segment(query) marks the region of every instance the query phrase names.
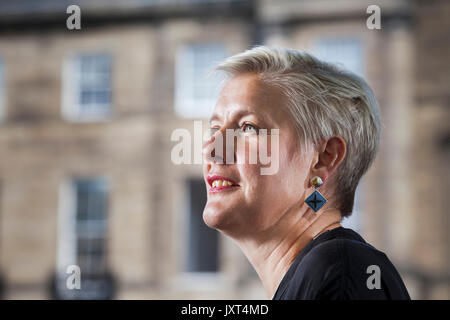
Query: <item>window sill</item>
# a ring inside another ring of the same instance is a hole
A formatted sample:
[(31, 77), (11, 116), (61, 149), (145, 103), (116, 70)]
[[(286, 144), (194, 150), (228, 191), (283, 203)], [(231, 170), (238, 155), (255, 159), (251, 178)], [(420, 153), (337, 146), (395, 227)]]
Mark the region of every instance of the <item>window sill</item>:
[(84, 123), (88, 124), (105, 123), (110, 122), (114, 119), (113, 118), (112, 116), (98, 117), (87, 117), (63, 116), (63, 120), (70, 123), (77, 123), (84, 124)]

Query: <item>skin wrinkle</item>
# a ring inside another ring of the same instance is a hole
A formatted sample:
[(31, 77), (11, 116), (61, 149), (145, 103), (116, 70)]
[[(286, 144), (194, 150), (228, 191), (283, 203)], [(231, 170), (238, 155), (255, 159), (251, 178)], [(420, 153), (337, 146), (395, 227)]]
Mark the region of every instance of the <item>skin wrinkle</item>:
[[(312, 193), (314, 189), (310, 184), (311, 177), (318, 175), (325, 181), (320, 190), (326, 198), (331, 194), (334, 187), (327, 178), (332, 177), (334, 171), (342, 159), (337, 153), (345, 151), (345, 147), (340, 146), (341, 140), (334, 138), (324, 141), (316, 149), (309, 143), (299, 148), (299, 138), (289, 110), (283, 106), (287, 103), (279, 88), (265, 85), (256, 75), (249, 74), (234, 77), (226, 83), (221, 92), (214, 113), (214, 120), (211, 124), (221, 132), (234, 128), (238, 128), (244, 118), (239, 113), (252, 111), (256, 118), (252, 122), (264, 123), (267, 129), (280, 128), (279, 143), (279, 170), (275, 175), (262, 176), (259, 169), (265, 166), (260, 163), (252, 165), (237, 162), (220, 164), (207, 156), (211, 150), (213, 138), (205, 144), (203, 152), (205, 159), (203, 168), (205, 179), (212, 174), (218, 174), (235, 181), (239, 186), (228, 190), (214, 193), (208, 192), (208, 199), (203, 214), (204, 221), (209, 226), (232, 238), (239, 246), (255, 269), (263, 284), (268, 297), (272, 298), (280, 282), (297, 255), (312, 239), (325, 230), (338, 226), (341, 219), (340, 212), (328, 201), (323, 208), (316, 213), (304, 203), (306, 196)], [(239, 159), (250, 151), (254, 151), (246, 139), (245, 150), (231, 150), (224, 140), (224, 154), (234, 151), (234, 158)], [(260, 139), (257, 135), (249, 135), (248, 139)], [(267, 147), (270, 151), (270, 138)], [(211, 187), (207, 184), (208, 191)]]
[[(295, 235), (294, 239), (290, 242), (289, 242), (287, 247), (286, 247), (285, 251), (280, 252), (279, 255), (281, 255), (280, 260), (276, 267), (280, 265), (282, 259), (287, 256), (288, 252), (292, 250), (293, 246), (293, 245), (301, 236), (312, 224), (318, 217), (314, 217), (316, 218), (308, 221), (309, 223), (305, 225), (304, 229), (300, 231), (300, 235), (298, 235), (298, 232), (295, 232), (295, 228), (292, 228), (285, 238), (282, 238), (279, 242), (275, 247), (276, 248), (272, 251), (268, 253), (270, 254), (266, 257), (267, 261), (272, 255), (278, 251), (277, 249), (280, 247), (283, 242), (283, 240), (290, 238), (291, 234), (295, 233)], [(301, 217), (299, 221), (305, 218)]]
[[(295, 232), (295, 228), (293, 226), (290, 230), (290, 232), (288, 232), (284, 238), (281, 238), (279, 242), (275, 245), (275, 249), (273, 251), (269, 251), (269, 254), (263, 258), (268, 259), (276, 252), (276, 248), (278, 248), (283, 241), (284, 240), (288, 238), (291, 234), (291, 233)], [(293, 221), (295, 222), (291, 225), (294, 226), (298, 224), (302, 219), (306, 219), (302, 216), (304, 215), (299, 215), (298, 221)], [(308, 222), (312, 223), (312, 221), (308, 220)], [(283, 256), (287, 251), (282, 254), (282, 255)], [(298, 238), (297, 236), (296, 239)], [(309, 227), (309, 224), (308, 225)], [(306, 228), (305, 229), (306, 231)]]
[[(325, 216), (325, 211), (319, 216), (313, 213), (311, 209), (307, 209), (305, 214), (310, 213), (313, 220), (308, 220), (303, 216), (298, 220), (307, 220), (307, 223), (303, 224), (302, 229), (298, 230), (294, 229), (296, 224), (290, 224), (293, 226), (288, 234), (281, 239), (269, 252), (269, 254), (258, 259), (253, 258), (254, 261), (258, 260), (266, 266), (266, 270), (263, 272), (258, 272), (258, 274), (273, 274), (278, 273), (285, 274), (296, 257), (299, 253), (310, 241), (321, 233), (327, 230), (331, 226), (337, 227), (340, 225), (336, 221), (336, 219), (331, 219), (331, 223), (326, 223), (326, 226), (323, 228), (319, 226), (320, 231), (312, 230), (316, 221)], [(282, 279), (279, 279), (279, 282), (275, 281), (270, 292), (269, 296), (273, 295)], [(298, 234), (286, 245), (283, 240), (290, 238), (292, 234)], [(257, 249), (252, 251), (256, 254), (263, 249), (262, 246), (257, 246)], [(244, 252), (248, 252), (244, 245), (240, 245)], [(267, 263), (271, 260), (275, 261), (275, 264)], [(327, 212), (336, 213), (334, 209)], [(270, 243), (265, 245), (270, 247)], [(340, 213), (339, 216), (338, 220), (340, 220)]]

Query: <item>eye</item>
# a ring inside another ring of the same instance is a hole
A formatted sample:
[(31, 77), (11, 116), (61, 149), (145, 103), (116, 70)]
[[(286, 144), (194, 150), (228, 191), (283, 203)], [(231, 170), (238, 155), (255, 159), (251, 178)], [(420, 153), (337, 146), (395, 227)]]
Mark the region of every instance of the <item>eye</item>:
[(259, 128), (249, 123), (244, 123), (241, 127), (241, 131), (244, 133), (249, 134), (258, 134)]
[(218, 127), (210, 127), (209, 130), (209, 137), (210, 137), (214, 136), (217, 131), (219, 131), (220, 128)]

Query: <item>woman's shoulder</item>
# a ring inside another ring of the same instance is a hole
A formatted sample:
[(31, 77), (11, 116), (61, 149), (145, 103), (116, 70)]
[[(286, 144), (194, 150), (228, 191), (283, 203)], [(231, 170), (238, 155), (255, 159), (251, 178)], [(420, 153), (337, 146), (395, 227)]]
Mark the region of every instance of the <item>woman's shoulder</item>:
[(316, 238), (297, 259), (285, 288), (286, 295), (300, 299), (315, 299), (319, 298), (336, 299), (350, 297), (386, 298), (386, 292), (370, 291), (367, 287), (367, 281), (374, 269), (381, 270), (383, 279), (391, 283), (397, 283), (399, 287), (404, 286), (395, 268), (388, 258), (386, 254), (369, 244), (358, 234), (352, 230), (343, 228), (323, 235), (322, 239)]
[[(331, 274), (348, 278), (352, 278), (356, 271), (365, 273), (368, 267), (372, 265), (384, 265), (393, 266), (386, 254), (365, 241), (361, 236), (351, 229), (337, 230), (335, 237), (325, 239), (313, 245), (303, 257), (297, 266), (300, 273), (317, 274)], [(348, 234), (343, 236), (344, 232)]]

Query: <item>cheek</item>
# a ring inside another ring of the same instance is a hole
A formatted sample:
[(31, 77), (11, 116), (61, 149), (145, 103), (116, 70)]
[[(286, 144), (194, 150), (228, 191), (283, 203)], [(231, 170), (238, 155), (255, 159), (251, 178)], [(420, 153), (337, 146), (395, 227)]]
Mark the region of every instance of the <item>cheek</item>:
[(280, 149), (280, 156), (279, 161), (280, 166), (277, 173), (270, 175), (261, 175), (261, 168), (266, 166), (259, 163), (254, 165), (246, 163), (238, 166), (244, 187), (245, 199), (248, 208), (255, 209), (254, 211), (261, 217), (261, 215), (267, 215), (267, 218), (281, 213), (286, 206), (290, 206), (300, 199), (302, 191), (304, 192), (303, 184), (301, 182), (301, 176), (298, 163), (292, 161), (292, 157), (290, 157)]
[[(301, 161), (296, 148), (288, 137), (281, 137), (281, 139), (273, 142), (269, 135), (263, 138), (250, 137), (246, 139), (244, 144), (236, 149), (236, 162), (239, 167), (241, 178), (249, 184), (249, 190), (262, 189), (260, 188), (279, 189), (286, 191), (289, 187), (292, 191), (296, 187), (303, 185), (302, 176), (299, 172), (303, 172), (305, 163)], [(273, 174), (263, 174), (262, 168), (268, 168), (276, 163), (278, 168)], [(273, 146), (275, 142), (277, 146)]]
[(296, 200), (301, 200), (304, 195), (307, 188), (306, 182), (308, 179), (309, 171), (309, 167), (306, 158), (303, 158), (298, 155), (294, 155), (286, 153), (285, 154), (281, 153), (280, 166), (281, 179), (280, 184), (285, 191), (289, 194), (294, 196)]
[(265, 176), (260, 177), (263, 182), (261, 184), (265, 190), (261, 191), (265, 194), (264, 201), (268, 207), (278, 210), (277, 214), (282, 214), (284, 210), (296, 204), (304, 198), (305, 190), (305, 184), (308, 174), (308, 166), (305, 159), (301, 157), (298, 151), (294, 150), (289, 143), (280, 141), (279, 154), (279, 169), (277, 173), (273, 175)]
[[(306, 160), (302, 158), (299, 151), (291, 140), (281, 137), (277, 154), (271, 152), (271, 140), (268, 135), (267, 144), (265, 148), (263, 142), (259, 151), (259, 143), (254, 141), (246, 141), (244, 152), (237, 150), (236, 155), (241, 179), (244, 185), (246, 207), (252, 212), (254, 211), (261, 219), (267, 223), (280, 215), (288, 208), (301, 200), (305, 192), (305, 187), (304, 183), (307, 176), (307, 169)], [(278, 156), (279, 169), (275, 174), (269, 175), (261, 175), (261, 168), (270, 166), (261, 164), (258, 155), (258, 160), (256, 164), (250, 164), (249, 157), (251, 153), (259, 155), (259, 152), (272, 158)]]
[(240, 140), (236, 142), (235, 158), (237, 164), (246, 165), (257, 165), (259, 161), (258, 150), (258, 145), (259, 143), (257, 137), (253, 136), (244, 137)]
[[(275, 139), (277, 141), (273, 141), (270, 135), (261, 136), (252, 136), (246, 137), (242, 140), (236, 143), (236, 147), (235, 154), (237, 164), (246, 164), (255, 166), (259, 168), (262, 167), (269, 167), (273, 161), (278, 160), (281, 152), (279, 145), (279, 141)], [(277, 144), (276, 148), (272, 146), (273, 142)]]
[(261, 190), (264, 186), (264, 181), (261, 180), (259, 166), (254, 164), (250, 164), (246, 163), (247, 164), (242, 164), (238, 165), (239, 172), (247, 201), (254, 202), (258, 200), (257, 198), (261, 195)]

